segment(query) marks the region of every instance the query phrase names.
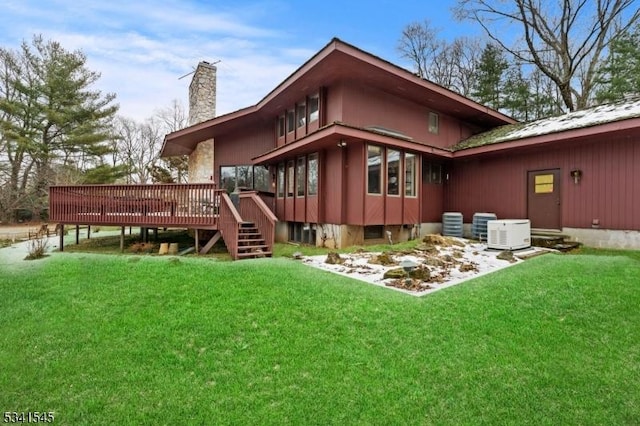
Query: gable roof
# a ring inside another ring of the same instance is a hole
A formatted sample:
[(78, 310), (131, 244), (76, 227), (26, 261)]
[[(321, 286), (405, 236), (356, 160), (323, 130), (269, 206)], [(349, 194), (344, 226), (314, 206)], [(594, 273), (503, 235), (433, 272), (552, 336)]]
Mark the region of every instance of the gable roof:
[(386, 92), (420, 104), (432, 105), (439, 112), (453, 116), (483, 128), (489, 128), (515, 122), (512, 118), (420, 77), (409, 71), (342, 41), (334, 37), (329, 43), (270, 92), (255, 105), (227, 114), (212, 119), (166, 135), (161, 155), (166, 156), (189, 154), (199, 142), (227, 133), (240, 126), (245, 127), (251, 124), (253, 120), (269, 120), (276, 117), (287, 108), (293, 105), (310, 90), (330, 85), (334, 82), (346, 80), (355, 81), (382, 89)]
[[(452, 147), (453, 151), (460, 151), (475, 148), (487, 147), (487, 150), (492, 150), (491, 145), (499, 144), (527, 139), (533, 139), (571, 131), (581, 131), (584, 136), (590, 132), (599, 133), (595, 127), (633, 119), (640, 118), (640, 98), (602, 105), (587, 109), (571, 112), (563, 115), (542, 119), (528, 123), (519, 123), (502, 126), (473, 136), (459, 143)], [(638, 126), (634, 121), (630, 126)], [(493, 147), (498, 150), (503, 147)], [(621, 128), (626, 126), (617, 126)]]

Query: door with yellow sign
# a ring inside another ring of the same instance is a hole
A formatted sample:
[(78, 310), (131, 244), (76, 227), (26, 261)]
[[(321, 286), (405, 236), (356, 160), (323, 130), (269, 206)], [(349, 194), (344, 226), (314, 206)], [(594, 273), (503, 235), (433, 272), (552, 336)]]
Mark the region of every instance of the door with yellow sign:
[(532, 171), (528, 172), (528, 218), (530, 219), (532, 228), (551, 229), (557, 230), (561, 229), (560, 176), (560, 169), (551, 169), (549, 170)]

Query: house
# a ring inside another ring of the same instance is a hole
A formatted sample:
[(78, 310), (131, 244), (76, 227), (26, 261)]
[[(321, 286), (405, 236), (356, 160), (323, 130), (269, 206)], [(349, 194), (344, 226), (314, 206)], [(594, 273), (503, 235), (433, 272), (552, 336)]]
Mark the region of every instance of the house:
[[(441, 230), (443, 212), (462, 212), (467, 230), (475, 212), (494, 212), (498, 218), (529, 218), (533, 228), (564, 234), (592, 246), (640, 248), (640, 183), (635, 180), (640, 174), (640, 101), (631, 101), (524, 124), (435, 84), (335, 38), (255, 105), (224, 115), (206, 114), (189, 127), (165, 136), (162, 156), (189, 155), (190, 176), (197, 177), (188, 189), (176, 185), (164, 190), (181, 192), (168, 197), (161, 191), (138, 192), (134, 198), (157, 204), (112, 207), (110, 220), (123, 224), (153, 219), (153, 227), (161, 223), (212, 231), (209, 243), (222, 237), (234, 258), (249, 257), (250, 243), (241, 243), (243, 226), (262, 239), (268, 253), (273, 241), (292, 241), (334, 248), (390, 240), (399, 241)], [(191, 87), (202, 86), (201, 77), (216, 70), (206, 63), (196, 71)], [(55, 220), (74, 224), (90, 216), (77, 210)], [(96, 207), (88, 213), (102, 221), (103, 211)], [(205, 214), (192, 205), (213, 205)], [(58, 209), (68, 209), (71, 202), (57, 201)], [(132, 187), (119, 200), (129, 200)], [(121, 216), (133, 209), (126, 222)], [(199, 97), (210, 100), (214, 92)], [(70, 201), (77, 195), (65, 195)]]

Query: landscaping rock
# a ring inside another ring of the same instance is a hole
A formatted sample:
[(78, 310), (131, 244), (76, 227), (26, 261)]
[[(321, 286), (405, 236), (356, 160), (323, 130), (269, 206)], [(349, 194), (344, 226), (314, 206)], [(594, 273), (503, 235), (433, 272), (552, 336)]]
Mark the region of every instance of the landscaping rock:
[(470, 263), (464, 263), (459, 266), (459, 271), (462, 272), (468, 272), (472, 271), (473, 272), (477, 272), (478, 270), (478, 268), (476, 264)]
[(395, 261), (388, 252), (384, 252), (379, 255), (376, 255), (370, 258), (368, 262), (370, 264), (377, 264), (385, 266), (389, 266), (398, 265), (398, 262)]
[(325, 263), (330, 264), (343, 264), (345, 261), (338, 253), (334, 252), (329, 252), (325, 261)]
[(403, 268), (396, 268), (388, 270), (384, 273), (383, 278), (384, 279), (396, 279), (405, 278), (406, 274)]
[(517, 261), (514, 256), (512, 251), (506, 250), (497, 255), (497, 259), (509, 261), (511, 263), (513, 263)]
[(416, 245), (415, 250), (428, 254), (436, 255), (440, 252), (436, 246), (429, 244), (423, 242), (423, 243)]

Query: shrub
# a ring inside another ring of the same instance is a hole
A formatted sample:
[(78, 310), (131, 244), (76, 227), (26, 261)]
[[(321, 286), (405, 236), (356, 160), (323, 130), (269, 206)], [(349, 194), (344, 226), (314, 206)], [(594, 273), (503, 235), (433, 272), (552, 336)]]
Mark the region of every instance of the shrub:
[(28, 254), (25, 259), (28, 260), (33, 260), (42, 258), (46, 256), (46, 252), (48, 245), (48, 238), (43, 235), (38, 235), (37, 237), (28, 241)]

